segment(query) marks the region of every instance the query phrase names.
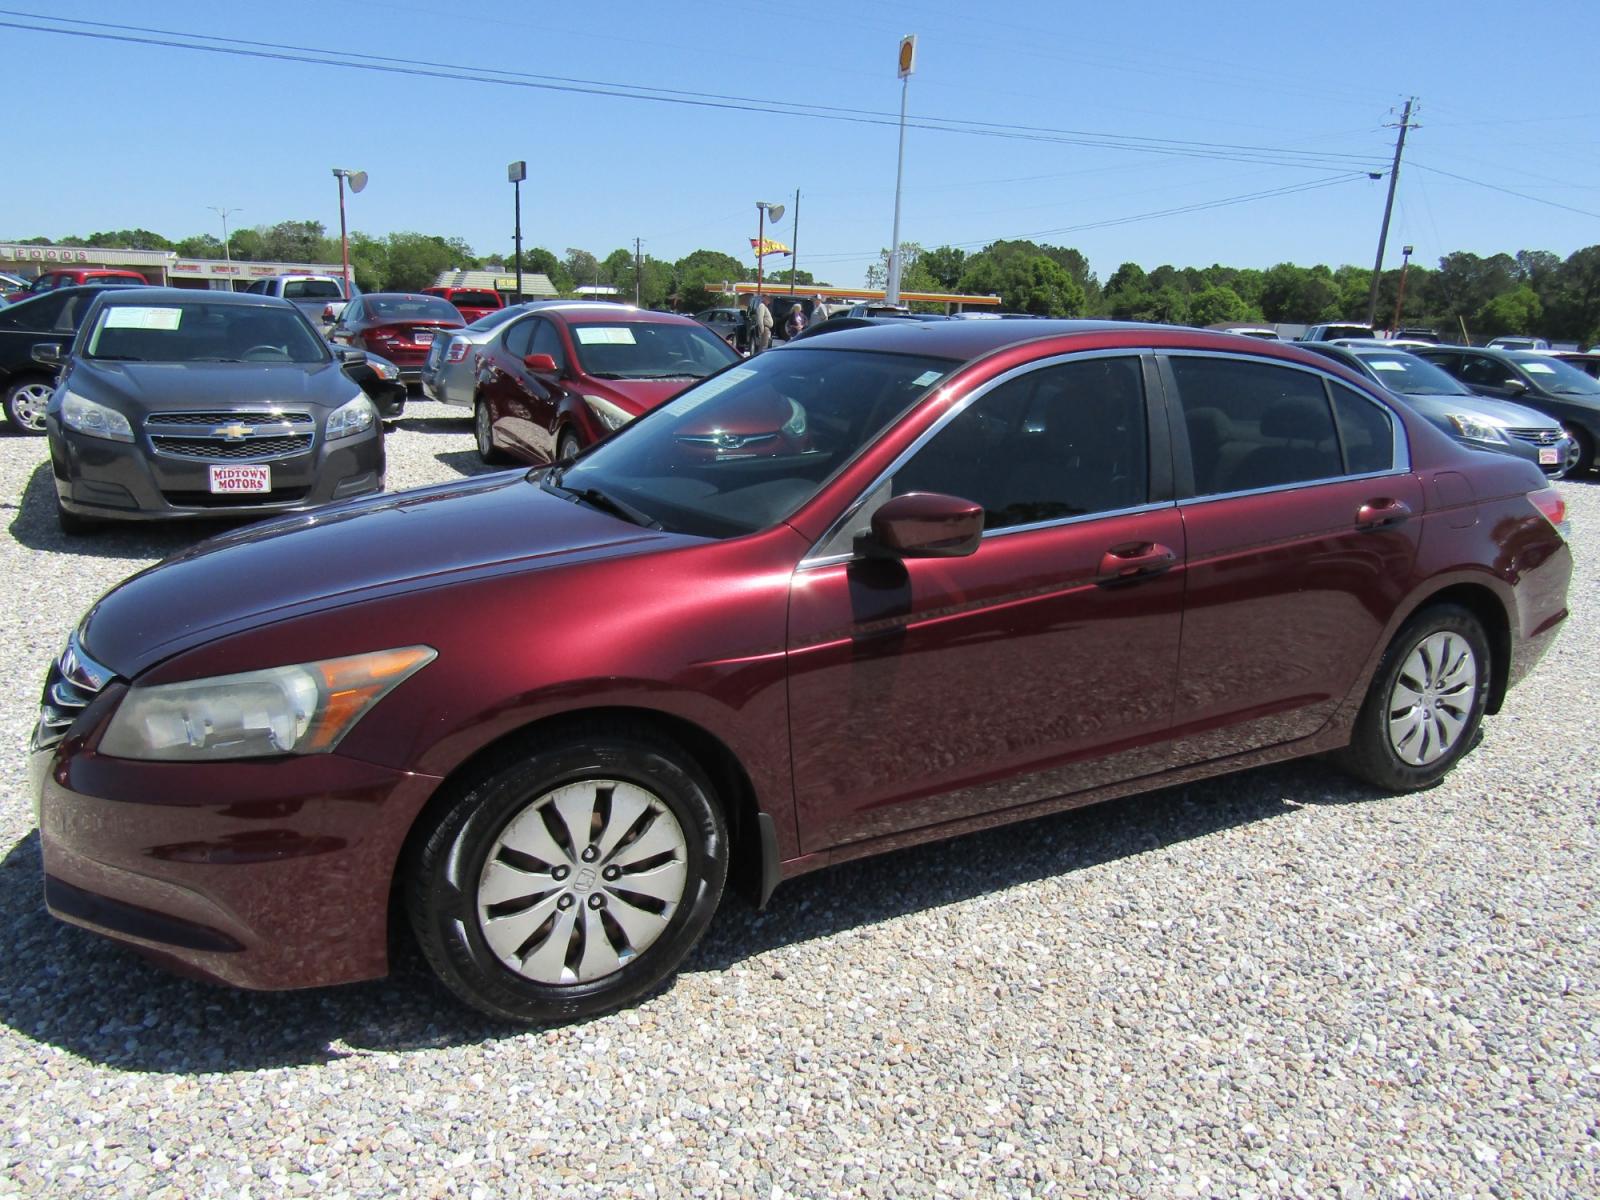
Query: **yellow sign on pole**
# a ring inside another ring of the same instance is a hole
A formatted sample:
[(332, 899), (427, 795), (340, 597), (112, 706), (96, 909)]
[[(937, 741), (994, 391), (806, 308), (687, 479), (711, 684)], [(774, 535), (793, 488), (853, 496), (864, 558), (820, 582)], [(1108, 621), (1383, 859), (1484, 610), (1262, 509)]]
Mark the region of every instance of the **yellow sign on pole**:
[(916, 45), (916, 34), (904, 36), (900, 44), (898, 58), (898, 77), (903, 80), (910, 76), (914, 72)]

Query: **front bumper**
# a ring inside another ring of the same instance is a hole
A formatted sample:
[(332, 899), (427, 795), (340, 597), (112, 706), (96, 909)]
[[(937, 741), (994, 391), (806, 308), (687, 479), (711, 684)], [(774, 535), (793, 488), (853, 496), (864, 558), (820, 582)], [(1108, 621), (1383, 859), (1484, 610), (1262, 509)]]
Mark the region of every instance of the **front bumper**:
[(389, 889), (407, 830), (439, 780), (332, 755), (203, 764), (153, 763), (107, 758), (86, 749), (82, 738), (71, 736), (56, 746), (34, 752), (30, 766), (39, 822), (47, 909), (61, 919), (133, 946), (174, 969), (240, 987), (274, 990), (328, 985), (375, 978), (388, 972)]
[[(382, 490), (386, 465), (381, 428), (331, 443), (323, 442), (319, 428), (308, 451), (278, 458), (233, 460), (170, 456), (156, 452), (142, 433), (131, 443), (87, 437), (65, 428), (54, 413), (47, 417), (47, 431), (58, 502), (66, 512), (93, 519), (130, 521), (215, 517), (250, 517), (294, 512)], [(272, 492), (256, 494), (211, 495), (207, 468), (215, 462), (263, 463), (271, 468)]]

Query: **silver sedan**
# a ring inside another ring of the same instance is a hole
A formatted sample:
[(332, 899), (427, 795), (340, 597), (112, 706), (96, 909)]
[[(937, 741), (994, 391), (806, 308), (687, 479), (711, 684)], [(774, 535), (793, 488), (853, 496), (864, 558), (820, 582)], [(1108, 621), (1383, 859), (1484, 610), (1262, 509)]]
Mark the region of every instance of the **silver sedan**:
[(479, 348), (488, 342), (504, 324), (528, 311), (528, 304), (508, 306), (494, 311), (462, 328), (450, 331), (450, 336), (435, 338), (419, 376), (424, 396), (439, 402), (472, 409), (474, 401), (475, 373)]

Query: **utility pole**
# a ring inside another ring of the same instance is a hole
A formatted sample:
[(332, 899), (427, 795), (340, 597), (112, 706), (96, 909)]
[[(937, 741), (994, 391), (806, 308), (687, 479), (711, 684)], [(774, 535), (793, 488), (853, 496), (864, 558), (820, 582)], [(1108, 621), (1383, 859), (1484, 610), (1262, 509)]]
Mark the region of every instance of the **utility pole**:
[(640, 305), (642, 261), (642, 248), (641, 238), (635, 237), (635, 294), (634, 303), (636, 307)]
[(1370, 288), (1366, 322), (1368, 326), (1375, 326), (1378, 293), (1387, 237), (1407, 130), (1412, 129), (1411, 116), (1417, 98), (1411, 96), (1406, 102), (1399, 126), (1394, 156), (1390, 174), (1386, 201)]
[(231, 255), (228, 230), (228, 216), (243, 210), (237, 207), (207, 206), (221, 217), (223, 232), (223, 245), (226, 262), (231, 262)]
[(791, 239), (791, 275), (789, 291), (791, 295), (795, 294), (798, 269), (798, 218), (800, 199), (800, 190), (796, 189), (795, 204), (793, 219), (793, 231)]

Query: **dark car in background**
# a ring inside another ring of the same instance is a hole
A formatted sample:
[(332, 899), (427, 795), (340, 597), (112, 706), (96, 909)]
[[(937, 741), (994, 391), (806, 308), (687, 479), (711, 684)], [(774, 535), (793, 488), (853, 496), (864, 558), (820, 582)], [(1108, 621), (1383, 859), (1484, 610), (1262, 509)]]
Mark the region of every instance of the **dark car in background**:
[(693, 319), (710, 329), (737, 350), (746, 350), (747, 332), (747, 320), (745, 310), (732, 307), (717, 307), (694, 313)]
[(341, 362), (344, 371), (373, 403), (380, 417), (386, 422), (392, 422), (402, 417), (409, 392), (398, 368), (386, 359), (369, 351), (361, 352), (359, 357), (351, 356), (351, 349), (329, 341), (329, 348)]
[[(255, 516), (308, 509), (330, 501), (382, 490), (386, 465), (378, 412), (300, 312), (285, 300), (236, 293), (149, 288), (101, 290), (80, 328), (47, 409), (46, 422), (60, 525), (67, 534), (89, 533), (99, 521)], [(48, 345), (35, 354), (61, 361)]]
[(35, 348), (52, 343), (63, 351), (71, 343), (90, 306), (103, 289), (90, 285), (54, 289), (0, 308), (0, 391), (7, 420), (18, 433), (40, 435), (45, 432), (45, 411), (55, 386), (58, 364), (39, 361), (34, 355)]
[(1436, 365), (1403, 350), (1384, 347), (1307, 343), (1304, 348), (1344, 365), (1391, 392), (1454, 439), (1471, 448), (1508, 453), (1535, 463), (1550, 477), (1561, 477), (1577, 464), (1579, 445), (1555, 420), (1529, 407), (1476, 394)]
[[(373, 498), (212, 539), (133, 577), (97, 601), (50, 669), (30, 760), (47, 906), (58, 917), (129, 943), (182, 970), (250, 988), (310, 987), (380, 977), (403, 930), (456, 995), (503, 1020), (569, 1022), (646, 996), (671, 975), (709, 924), (728, 883), (763, 905), (782, 880), (851, 859), (1280, 760), (1326, 754), (1377, 789), (1405, 792), (1432, 787), (1477, 745), (1485, 721), (1549, 649), (1566, 619), (1572, 566), (1561, 494), (1528, 462), (1467, 450), (1390, 396), (1323, 358), (1227, 335), (1123, 323), (978, 321), (887, 324), (778, 348), (693, 386), (571, 462)], [(715, 431), (768, 429), (779, 412), (790, 433), (723, 443)]]
[(436, 296), (449, 302), (461, 315), (464, 321), (470, 323), (506, 306), (499, 293), (491, 289), (441, 286), (422, 289), (422, 294)]
[(378, 354), (395, 365), (406, 382), (419, 382), (422, 369), (435, 338), (464, 327), (465, 323), (459, 311), (447, 301), (431, 294), (371, 293), (352, 298), (339, 315), (328, 335), (331, 341)]
[(1596, 465), (1596, 448), (1600, 446), (1600, 381), (1553, 355), (1536, 351), (1440, 346), (1418, 349), (1412, 352), (1439, 366), (1477, 394), (1511, 401), (1532, 408), (1560, 422), (1577, 444), (1569, 474), (1584, 474)]
[(479, 454), (488, 463), (509, 455), (537, 463), (569, 458), (701, 379), (741, 360), (726, 342), (689, 317), (609, 303), (555, 301), (529, 304), (527, 314), (508, 324), (478, 348), (474, 396), (474, 429)]

